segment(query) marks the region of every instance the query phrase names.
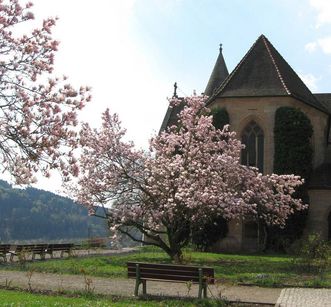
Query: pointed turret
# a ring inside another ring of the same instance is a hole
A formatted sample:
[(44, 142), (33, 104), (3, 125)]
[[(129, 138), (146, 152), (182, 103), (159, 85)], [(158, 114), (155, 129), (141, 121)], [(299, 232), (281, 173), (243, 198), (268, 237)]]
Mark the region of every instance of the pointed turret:
[(208, 82), (207, 86), (205, 90), (204, 94), (208, 96), (212, 96), (215, 90), (219, 87), (229, 74), (226, 65), (222, 52), (222, 44), (220, 44), (219, 54), (213, 70)]
[(278, 96), (291, 96), (324, 112), (328, 112), (324, 106), (319, 102), (291, 67), (279, 53), (265, 36), (261, 35), (229, 76), (213, 94), (209, 102), (213, 101), (216, 97), (255, 97)]

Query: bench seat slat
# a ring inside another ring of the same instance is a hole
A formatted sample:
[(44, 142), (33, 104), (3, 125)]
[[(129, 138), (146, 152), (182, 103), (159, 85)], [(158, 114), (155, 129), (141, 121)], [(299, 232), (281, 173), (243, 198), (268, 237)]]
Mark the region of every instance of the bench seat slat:
[[(195, 276), (174, 275), (169, 275), (171, 274), (166, 275), (154, 274), (146, 274), (146, 273), (140, 275), (140, 279), (150, 279), (167, 280), (172, 281), (170, 280), (177, 281), (186, 281), (199, 282), (199, 278), (197, 276), (193, 277)], [(134, 274), (128, 276), (131, 278), (136, 278), (136, 275), (132, 275)]]

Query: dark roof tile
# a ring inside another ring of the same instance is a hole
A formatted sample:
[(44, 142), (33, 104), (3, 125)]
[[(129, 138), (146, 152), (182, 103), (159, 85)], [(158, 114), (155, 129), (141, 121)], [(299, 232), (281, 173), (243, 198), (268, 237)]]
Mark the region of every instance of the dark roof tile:
[(209, 103), (218, 97), (234, 97), (279, 96), (291, 96), (324, 112), (329, 113), (325, 106), (319, 102), (295, 72), (279, 53), (268, 40), (264, 35), (261, 35), (247, 53), (234, 70), (220, 86), (209, 100)]
[(324, 105), (331, 115), (331, 93), (317, 93), (313, 95), (315, 96), (315, 98), (322, 104)]

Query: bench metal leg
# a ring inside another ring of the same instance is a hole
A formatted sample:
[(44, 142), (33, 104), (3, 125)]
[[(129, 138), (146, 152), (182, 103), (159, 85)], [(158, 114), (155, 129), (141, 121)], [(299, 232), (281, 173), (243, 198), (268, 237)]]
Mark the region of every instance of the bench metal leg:
[(146, 286), (146, 280), (144, 280), (142, 281), (143, 289), (143, 295), (145, 295), (147, 294), (146, 291), (147, 293), (146, 289), (147, 291)]
[(206, 298), (207, 298), (207, 284), (205, 283), (201, 284), (199, 284), (199, 288), (198, 297), (199, 299)]
[(140, 283), (141, 285), (142, 283), (143, 291), (143, 295), (146, 295), (147, 293), (146, 280), (141, 280), (140, 277), (140, 269), (139, 264), (136, 264), (136, 281), (134, 295), (137, 296), (138, 296)]
[(199, 288), (198, 297), (200, 300), (203, 296), (203, 298), (207, 298), (207, 281), (206, 283), (203, 279), (203, 275), (202, 270), (203, 269), (199, 268)]
[(204, 298), (207, 298), (207, 284), (205, 283), (203, 288), (203, 292)]
[(136, 281), (134, 295), (137, 296), (139, 295), (139, 288), (142, 283), (142, 294), (145, 295), (147, 294), (146, 280), (137, 280), (136, 278)]
[(140, 280), (136, 279), (135, 289), (134, 294), (136, 296), (138, 296), (139, 286), (141, 282)]
[(198, 298), (201, 299), (202, 295), (203, 282), (202, 277), (202, 270), (203, 269), (199, 268), (199, 287), (198, 294)]

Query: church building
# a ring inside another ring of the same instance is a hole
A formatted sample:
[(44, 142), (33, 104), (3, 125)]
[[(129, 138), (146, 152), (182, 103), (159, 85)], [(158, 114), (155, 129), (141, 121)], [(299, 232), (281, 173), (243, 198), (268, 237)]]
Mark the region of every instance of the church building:
[[(331, 105), (331, 93), (312, 93), (291, 67), (265, 36), (261, 35), (230, 74), (228, 72), (221, 48), (216, 62), (206, 87), (204, 94), (209, 97), (206, 103), (210, 109), (221, 108), (226, 109), (229, 119), (230, 129), (236, 132), (238, 137), (246, 146), (241, 158), (243, 164), (258, 167), (262, 173), (269, 174), (274, 172), (275, 136), (275, 117), (278, 109), (284, 107), (290, 107), (301, 111), (309, 118), (313, 132), (310, 139), (312, 150), (312, 171), (307, 187), (309, 198), (309, 209), (304, 234), (313, 233), (319, 233), (324, 240), (331, 240), (331, 140), (330, 127)], [(252, 223), (237, 220), (228, 222), (228, 232), (226, 237), (217, 242), (214, 250), (241, 251), (254, 250), (256, 240)], [(167, 110), (161, 129), (162, 130), (174, 121), (179, 110), (176, 106)]]

